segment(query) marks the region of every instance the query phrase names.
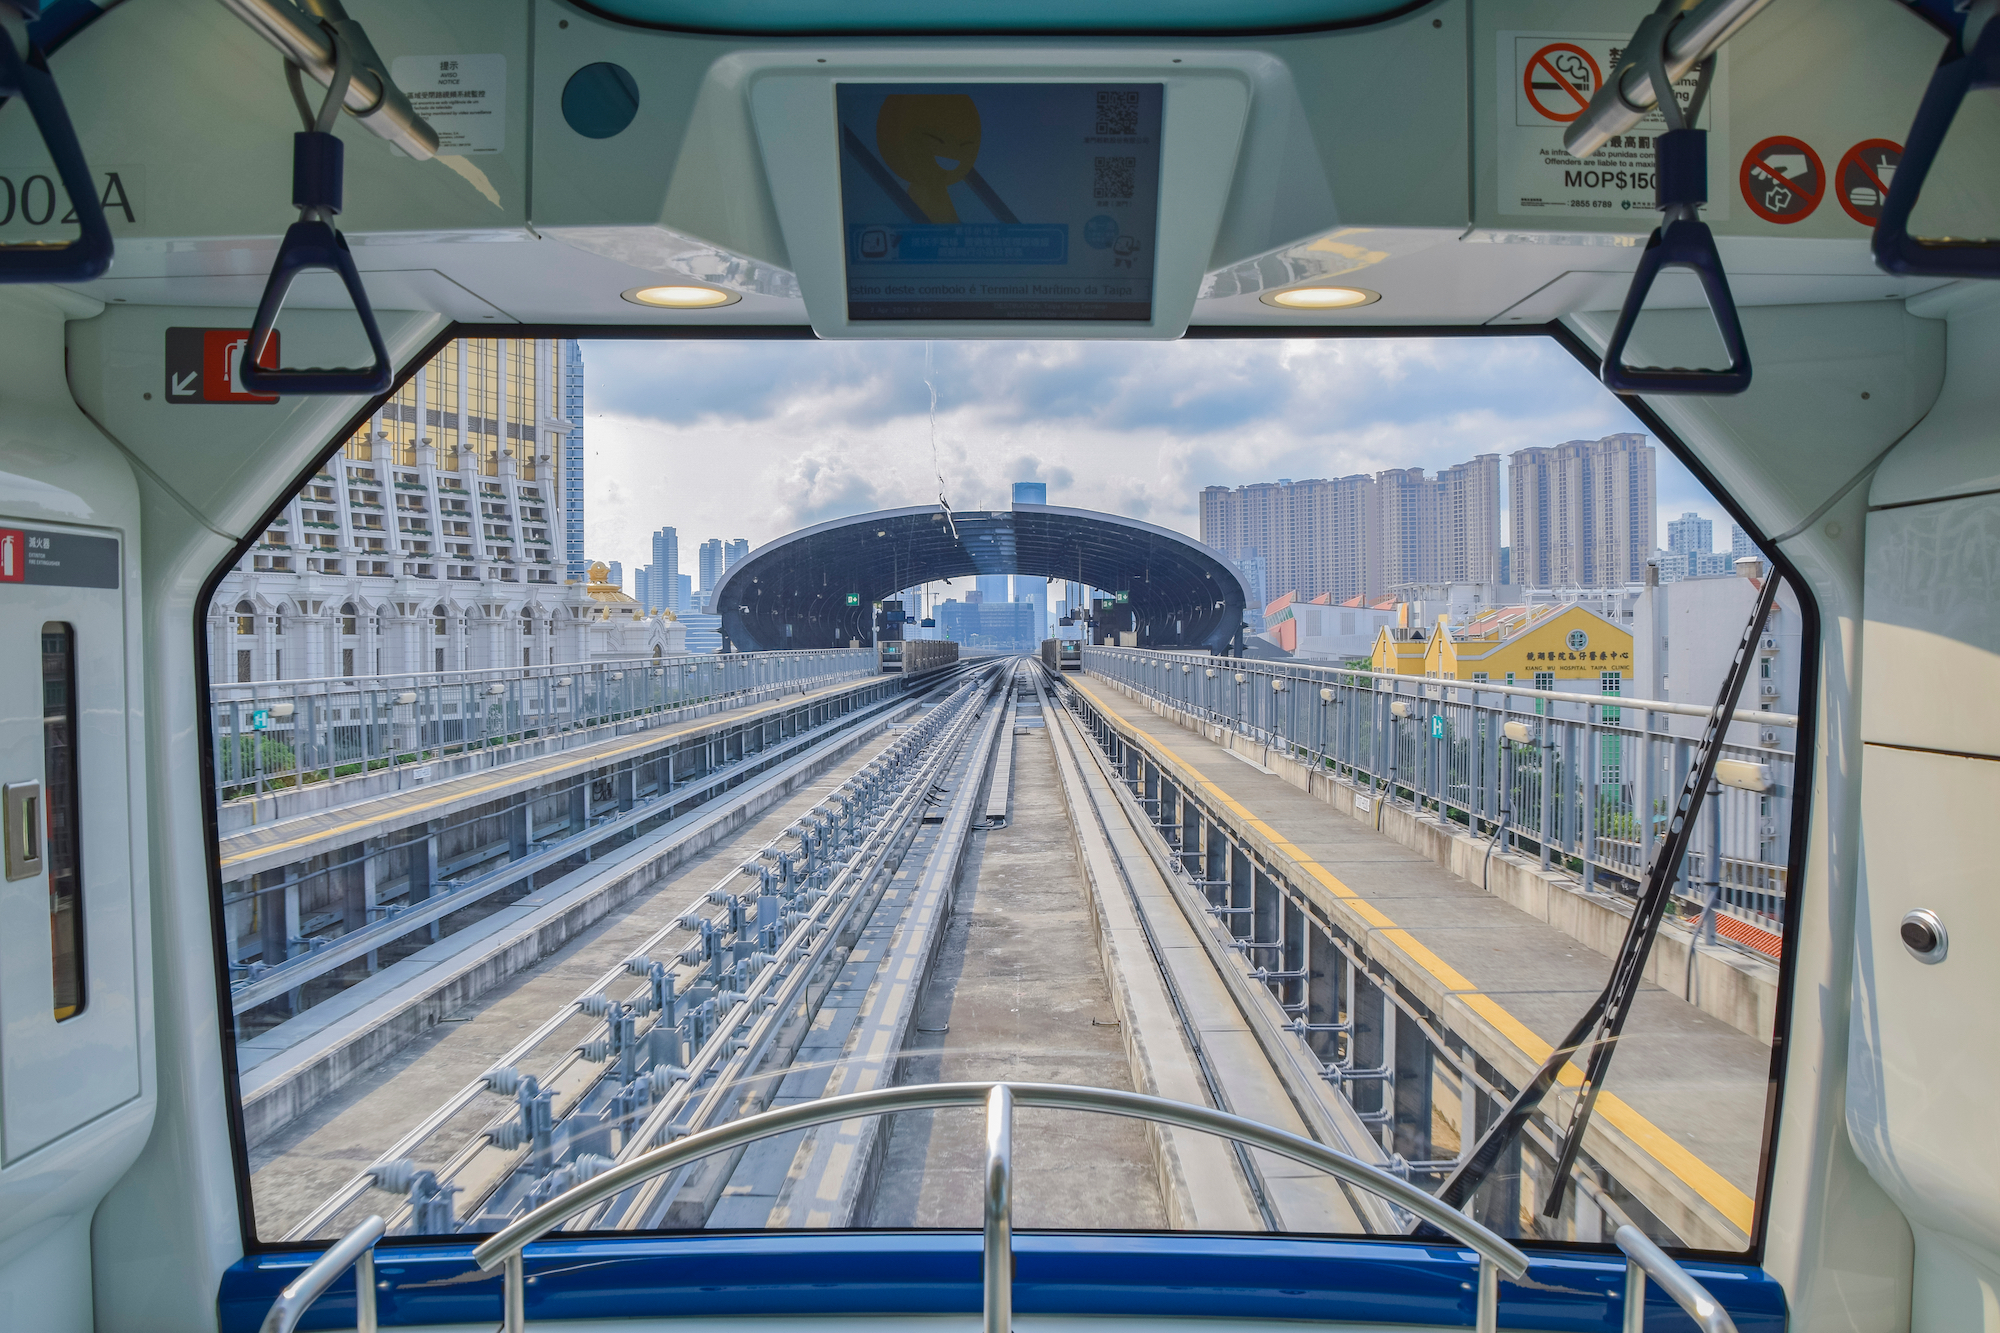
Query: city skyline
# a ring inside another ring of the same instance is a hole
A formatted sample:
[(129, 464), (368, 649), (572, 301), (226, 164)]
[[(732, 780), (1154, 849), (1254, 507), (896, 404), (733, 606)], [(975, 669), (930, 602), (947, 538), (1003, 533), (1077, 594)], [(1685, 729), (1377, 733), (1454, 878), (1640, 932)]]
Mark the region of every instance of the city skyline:
[[(648, 535), (666, 521), (687, 535), (680, 567), (694, 569), (698, 535), (737, 532), (754, 547), (820, 520), (946, 499), (957, 510), (1006, 508), (1014, 482), (1041, 481), (1050, 504), (1119, 513), (1197, 536), (1201, 488), (1424, 467), (1428, 476), (1474, 456), (1647, 430), (1618, 399), (1551, 339), (1527, 336), (1468, 339), (1196, 339), (1173, 343), (933, 342), (588, 342), (592, 547), (638, 565), (649, 559)], [(1658, 450), (1656, 546), (1666, 546), (1665, 521), (1695, 510), (1726, 531), (1730, 516), (1665, 449)], [(925, 361), (938, 392), (934, 451)], [(752, 512), (735, 501), (751, 489), (771, 497)]]

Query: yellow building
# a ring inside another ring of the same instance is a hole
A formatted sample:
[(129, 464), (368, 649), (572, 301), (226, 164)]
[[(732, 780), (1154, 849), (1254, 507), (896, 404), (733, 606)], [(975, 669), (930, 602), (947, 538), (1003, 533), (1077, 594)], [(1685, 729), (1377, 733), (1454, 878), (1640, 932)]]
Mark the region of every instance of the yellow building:
[[(1621, 693), (1633, 670), (1631, 632), (1581, 605), (1496, 608), (1465, 624), (1452, 627), (1443, 616), (1431, 631), (1383, 629), (1376, 640), (1373, 670), (1476, 683), (1517, 684), (1533, 688)], [(1613, 690), (1602, 690), (1616, 678)]]

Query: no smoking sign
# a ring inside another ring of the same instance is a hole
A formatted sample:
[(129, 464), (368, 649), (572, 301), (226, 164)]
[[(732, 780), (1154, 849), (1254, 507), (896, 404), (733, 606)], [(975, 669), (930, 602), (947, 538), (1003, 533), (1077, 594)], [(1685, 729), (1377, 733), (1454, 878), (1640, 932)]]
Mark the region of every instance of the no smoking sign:
[(1744, 157), (1740, 172), (1740, 188), (1746, 203), (1757, 216), (1771, 223), (1790, 224), (1804, 220), (1815, 211), (1825, 196), (1827, 177), (1822, 162), (1814, 150), (1802, 140), (1789, 136), (1774, 136), (1758, 142)]
[(1602, 81), (1602, 74), (1596, 60), (1580, 46), (1566, 42), (1555, 42), (1542, 47), (1529, 58), (1523, 72), (1523, 90), (1530, 106), (1548, 121), (1567, 124), (1581, 115)]

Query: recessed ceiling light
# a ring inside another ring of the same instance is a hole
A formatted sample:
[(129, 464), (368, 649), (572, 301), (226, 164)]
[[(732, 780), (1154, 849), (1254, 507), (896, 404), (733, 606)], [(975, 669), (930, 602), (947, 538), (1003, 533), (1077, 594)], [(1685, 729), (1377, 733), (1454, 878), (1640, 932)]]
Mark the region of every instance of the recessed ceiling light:
[(739, 294), (719, 289), (692, 285), (659, 285), (630, 289), (621, 294), (626, 301), (646, 306), (675, 309), (697, 309), (718, 307), (733, 304), (741, 299)]
[(1380, 292), (1359, 288), (1328, 286), (1294, 288), (1264, 293), (1259, 299), (1266, 304), (1287, 309), (1313, 311), (1361, 307), (1381, 300)]

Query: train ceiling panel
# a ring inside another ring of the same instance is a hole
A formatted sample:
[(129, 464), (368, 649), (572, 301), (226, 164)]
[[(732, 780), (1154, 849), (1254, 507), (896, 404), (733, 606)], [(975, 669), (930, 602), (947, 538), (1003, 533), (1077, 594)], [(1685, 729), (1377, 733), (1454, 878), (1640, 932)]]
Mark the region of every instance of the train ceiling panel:
[[(1325, 29), (1249, 36), (1191, 35), (1206, 9), (1158, 5), (1157, 31), (1113, 37), (1031, 35), (1039, 10), (1020, 11), (1021, 37), (881, 37), (908, 9), (891, 3), (839, 11), (844, 35), (720, 35), (731, 26), (808, 27), (834, 8), (802, 1), (777, 8), (635, 0), (589, 10), (551, 1), (500, 11), (472, 0), (356, 7), (375, 46), (420, 107), (450, 106), (438, 157), (417, 162), (345, 118), (346, 206), (339, 220), (377, 304), (481, 323), (810, 324), (824, 336), (1177, 336), (1188, 324), (1365, 325), (1528, 323), (1614, 305), (1657, 214), (1650, 206), (1649, 149), (1620, 142), (1583, 163), (1549, 164), (1578, 87), (1549, 72), (1561, 63), (1589, 88), (1650, 5), (1538, 0), (1398, 7), (1303, 0), (1232, 8), (1244, 27)], [(1019, 84), (1025, 82), (1160, 88), (1158, 224), (1151, 237), (1155, 292), (1143, 319), (1089, 320), (848, 319), (839, 89), (884, 84)], [(74, 289), (108, 303), (247, 308), (290, 220), (291, 106), (275, 50), (211, 0), (157, 0), (116, 9), (63, 45), (52, 60), (105, 197), (118, 252), (110, 276)], [(1916, 13), (1874, 0), (1789, 0), (1758, 15), (1724, 49), (1710, 106), (1709, 220), (1744, 305), (1899, 299), (1937, 284), (1883, 278), (1870, 259), (1869, 149), (1903, 138), (1943, 39)], [(1956, 234), (1980, 234), (2000, 199), (2000, 107), (1968, 102), (1919, 210)], [(25, 116), (0, 116), (0, 241), (66, 237), (50, 164)], [(1264, 297), (1308, 281), (1349, 284), (1381, 299), (1348, 310), (1275, 310)], [(698, 313), (636, 306), (625, 294), (665, 282), (715, 287), (731, 303)], [(1133, 23), (1137, 6), (1070, 6), (1077, 24)], [(333, 293), (301, 289), (297, 306), (337, 303)], [(611, 90), (592, 113), (575, 90)]]

